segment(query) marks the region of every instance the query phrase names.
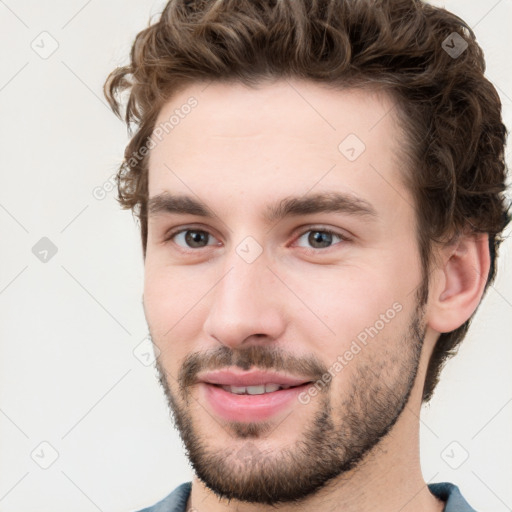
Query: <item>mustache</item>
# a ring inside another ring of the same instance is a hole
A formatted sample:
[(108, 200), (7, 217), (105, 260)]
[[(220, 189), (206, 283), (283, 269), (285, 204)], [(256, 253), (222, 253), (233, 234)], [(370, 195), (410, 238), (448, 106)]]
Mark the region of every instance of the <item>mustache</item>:
[(324, 374), (329, 370), (314, 354), (298, 358), (287, 353), (280, 348), (256, 345), (250, 346), (244, 349), (233, 350), (223, 345), (205, 352), (195, 352), (186, 356), (179, 371), (178, 380), (179, 387), (183, 390), (198, 382), (197, 375), (205, 371), (219, 370), (228, 367), (237, 367), (246, 371), (253, 367), (262, 370), (270, 370), (278, 372), (285, 372), (291, 375), (300, 376), (312, 381), (320, 380)]

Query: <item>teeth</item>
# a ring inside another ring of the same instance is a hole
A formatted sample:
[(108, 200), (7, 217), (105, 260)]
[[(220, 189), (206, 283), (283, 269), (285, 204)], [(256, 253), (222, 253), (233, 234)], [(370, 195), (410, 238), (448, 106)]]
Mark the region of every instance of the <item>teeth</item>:
[(247, 386), (247, 393), (251, 395), (265, 394), (265, 385), (260, 385), (258, 386)]
[(242, 386), (243, 387), (233, 386), (225, 386), (224, 388), (228, 387), (232, 393), (239, 394), (245, 394), (246, 390), (246, 388)]
[(258, 395), (266, 393), (274, 392), (280, 389), (287, 389), (291, 386), (282, 386), (272, 383), (263, 385), (247, 386), (222, 386), (223, 390), (236, 394), (241, 394)]

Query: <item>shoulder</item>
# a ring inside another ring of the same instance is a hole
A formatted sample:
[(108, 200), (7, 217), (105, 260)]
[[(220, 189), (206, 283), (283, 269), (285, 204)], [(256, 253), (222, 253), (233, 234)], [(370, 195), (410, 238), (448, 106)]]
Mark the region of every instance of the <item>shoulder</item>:
[[(476, 512), (468, 503), (461, 494), (459, 488), (453, 484), (448, 482), (443, 482), (428, 485), (430, 492), (445, 503), (445, 507), (444, 512)], [(191, 490), (191, 482), (187, 482), (182, 484), (161, 501), (152, 506), (139, 511), (140, 512), (186, 512), (186, 506)]]
[(445, 502), (444, 512), (476, 512), (468, 503), (462, 495), (458, 487), (452, 483), (446, 482), (430, 484), (428, 486), (431, 493), (441, 500)]
[(179, 486), (166, 497), (164, 499), (152, 506), (139, 511), (140, 512), (186, 512), (186, 506), (191, 490), (191, 482), (186, 482)]

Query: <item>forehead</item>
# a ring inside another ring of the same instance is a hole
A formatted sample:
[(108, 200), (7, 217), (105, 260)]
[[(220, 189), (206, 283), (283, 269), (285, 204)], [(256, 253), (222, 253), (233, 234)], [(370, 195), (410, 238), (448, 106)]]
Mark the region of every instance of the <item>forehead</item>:
[(150, 151), (149, 168), (149, 197), (171, 190), (181, 193), (215, 196), (217, 191), (224, 194), (223, 200), (243, 196), (250, 202), (252, 195), (264, 198), (303, 194), (312, 189), (316, 191), (337, 189), (369, 200), (376, 195), (384, 206), (391, 207), (399, 200), (411, 202), (401, 180), (403, 136), (396, 121), (396, 106), (391, 96), (368, 89), (335, 89), (301, 80), (283, 80), (251, 88), (239, 83), (197, 83), (184, 88), (172, 97), (160, 111), (153, 134), (154, 146)]

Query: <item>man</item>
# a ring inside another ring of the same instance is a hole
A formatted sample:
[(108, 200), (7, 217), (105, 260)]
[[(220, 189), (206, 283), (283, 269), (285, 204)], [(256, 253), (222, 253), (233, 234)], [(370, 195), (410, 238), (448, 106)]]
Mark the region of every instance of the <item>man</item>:
[(135, 38), (130, 65), (112, 71), (105, 85), (106, 97), (119, 116), (121, 92), (130, 91), (125, 121), (137, 124), (118, 176), (121, 206), (134, 209), (140, 220), (145, 266), (144, 309), (156, 353), (160, 379), (195, 473), (193, 482), (185, 483), (148, 511), (401, 511), (473, 511), (452, 483), (424, 484), (419, 461), (419, 415), (421, 404), (431, 398), (443, 363), (465, 335), (471, 319), (495, 273), (500, 234), (509, 220), (502, 194), (505, 188), (505, 133), (498, 94), (483, 74), (485, 61), (470, 29), (455, 15), (416, 0), (170, 0), (159, 19)]

